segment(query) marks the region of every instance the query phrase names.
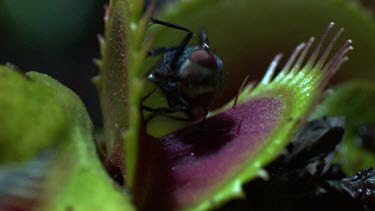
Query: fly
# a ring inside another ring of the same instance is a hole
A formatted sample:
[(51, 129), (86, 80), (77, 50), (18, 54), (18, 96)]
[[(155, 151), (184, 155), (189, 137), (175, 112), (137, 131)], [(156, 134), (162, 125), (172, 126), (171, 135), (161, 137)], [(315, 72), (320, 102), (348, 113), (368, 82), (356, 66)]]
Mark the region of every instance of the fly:
[[(156, 69), (152, 70), (146, 78), (152, 82), (160, 89), (167, 101), (168, 107), (163, 107), (155, 108), (142, 105), (142, 109), (146, 111), (152, 112), (155, 116), (159, 115), (178, 120), (187, 121), (195, 121), (205, 118), (208, 112), (208, 108), (218, 96), (222, 93), (224, 77), (223, 70), (223, 65), (220, 58), (210, 51), (207, 33), (202, 29), (199, 35), (199, 41), (198, 45), (188, 45), (193, 36), (193, 32), (187, 28), (159, 20), (155, 18), (151, 18), (152, 23), (161, 25), (178, 30), (186, 31), (186, 35), (179, 45), (170, 47), (163, 47), (148, 52), (148, 56), (152, 56), (164, 54), (163, 59)], [(186, 114), (186, 118), (177, 116), (172, 114), (182, 112)], [(142, 99), (144, 100), (149, 97), (152, 93)]]

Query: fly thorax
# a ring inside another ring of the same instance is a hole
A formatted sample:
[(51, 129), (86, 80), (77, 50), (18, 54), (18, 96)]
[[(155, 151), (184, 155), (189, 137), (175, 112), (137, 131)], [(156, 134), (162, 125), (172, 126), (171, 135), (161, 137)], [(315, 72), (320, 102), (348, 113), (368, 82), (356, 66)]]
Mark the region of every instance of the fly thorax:
[(178, 73), (179, 81), (179, 85), (181, 93), (186, 97), (191, 104), (196, 105), (207, 106), (212, 103), (212, 102), (217, 95), (218, 89), (218, 82), (216, 79), (216, 70), (204, 67), (198, 64), (194, 63), (187, 59), (181, 66)]

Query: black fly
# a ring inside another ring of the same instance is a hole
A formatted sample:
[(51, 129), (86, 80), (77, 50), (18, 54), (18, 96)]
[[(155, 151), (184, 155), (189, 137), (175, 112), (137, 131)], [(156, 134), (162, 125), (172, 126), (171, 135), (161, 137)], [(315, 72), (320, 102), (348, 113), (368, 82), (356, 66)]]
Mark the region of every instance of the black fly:
[[(168, 103), (168, 107), (154, 108), (142, 105), (142, 109), (146, 111), (152, 112), (154, 116), (161, 115), (173, 119), (188, 121), (192, 121), (202, 119), (207, 115), (209, 106), (218, 95), (221, 94), (223, 86), (223, 68), (222, 61), (214, 54), (210, 51), (208, 37), (204, 30), (200, 30), (199, 45), (188, 45), (193, 36), (193, 32), (186, 28), (153, 18), (151, 18), (152, 23), (157, 24), (184, 31), (187, 33), (185, 37), (179, 45), (171, 47), (162, 47), (148, 52), (148, 56), (164, 54), (164, 58), (157, 68), (151, 71), (147, 77), (151, 81), (156, 84), (164, 95)], [(186, 118), (170, 115), (177, 112), (182, 112), (186, 114)], [(143, 99), (144, 101), (152, 92)]]

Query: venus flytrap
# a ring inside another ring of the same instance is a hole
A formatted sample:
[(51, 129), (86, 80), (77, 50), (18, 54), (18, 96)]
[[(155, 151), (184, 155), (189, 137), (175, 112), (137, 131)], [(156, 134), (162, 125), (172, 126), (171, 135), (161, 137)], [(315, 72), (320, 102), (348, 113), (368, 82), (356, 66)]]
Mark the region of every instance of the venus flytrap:
[[(322, 91), (330, 78), (346, 59), (345, 54), (351, 49), (349, 40), (344, 44), (333, 57), (326, 61), (330, 51), (342, 30), (337, 33), (317, 61), (320, 50), (327, 35), (333, 24), (330, 25), (305, 65), (304, 60), (314, 40), (313, 38), (297, 47), (281, 72), (273, 79), (273, 74), (281, 55), (276, 57), (261, 83), (252, 89), (248, 87), (239, 95), (237, 108), (215, 115), (201, 123), (195, 124), (157, 140), (145, 134), (144, 125), (139, 125), (136, 115), (140, 115), (139, 106), (141, 99), (142, 76), (141, 71), (141, 56), (145, 54), (145, 49), (135, 48), (127, 52), (134, 56), (128, 62), (135, 65), (129, 67), (127, 74), (130, 76), (130, 88), (134, 102), (129, 104), (129, 109), (133, 111), (135, 121), (130, 126), (125, 139), (125, 160), (128, 164), (126, 175), (129, 179), (127, 186), (134, 195), (137, 206), (141, 209), (156, 207), (163, 209), (206, 209), (218, 206), (230, 198), (242, 195), (241, 184), (258, 175), (266, 175), (262, 169), (265, 164), (277, 156), (320, 99)], [(207, 133), (217, 138), (217, 143), (207, 143)], [(133, 39), (132, 45), (137, 46), (143, 41), (129, 35), (129, 39)], [(133, 21), (129, 32), (136, 34), (137, 28)], [(204, 166), (205, 173), (200, 172), (200, 164)], [(212, 134), (221, 131), (217, 137)], [(222, 171), (218, 177), (218, 168)], [(227, 165), (235, 166), (232, 170)], [(241, 147), (237, 149), (236, 142)], [(234, 156), (229, 153), (237, 152)], [(236, 134), (231, 138), (227, 137)]]
[[(5, 67), (0, 67), (0, 85), (5, 91), (0, 93), (0, 106), (10, 102), (9, 111), (0, 110), (0, 115), (6, 124), (0, 128), (0, 144), (12, 152), (3, 154), (0, 158), (3, 162), (19, 159), (27, 163), (20, 165), (12, 165), (0, 170), (0, 209), (18, 206), (23, 209), (30, 208), (38, 210), (208, 210), (221, 207), (228, 200), (246, 196), (241, 186), (256, 178), (270, 179), (265, 166), (284, 152), (285, 147), (321, 100), (327, 83), (345, 61), (347, 53), (352, 49), (350, 40), (345, 41), (337, 50), (334, 46), (344, 30), (340, 29), (333, 36), (329, 33), (333, 27), (331, 23), (315, 46), (313, 38), (297, 46), (279, 73), (275, 73), (283, 55), (278, 54), (271, 63), (265, 75), (258, 85), (252, 82), (239, 91), (237, 96), (223, 107), (213, 111), (206, 119), (194, 123), (159, 138), (147, 133), (141, 106), (147, 84), (145, 76), (149, 66), (146, 56), (150, 47), (161, 40), (158, 32), (150, 36), (146, 33), (150, 17), (154, 10), (154, 4), (144, 9), (143, 1), (131, 0), (112, 0), (106, 9), (104, 37), (99, 37), (102, 59), (97, 61), (101, 75), (94, 80), (99, 92), (104, 120), (105, 162), (110, 161), (120, 169), (123, 184), (109, 177), (96, 153), (94, 144), (92, 124), (80, 99), (70, 90), (51, 78), (37, 73), (27, 73), (25, 77)], [(229, 10), (233, 5), (240, 11), (253, 3), (242, 1), (198, 1), (177, 1), (175, 10), (165, 10), (164, 14), (183, 16), (185, 21), (193, 21), (203, 9), (211, 14), (210, 31), (217, 21), (214, 17), (222, 6)], [(26, 137), (19, 137), (22, 147), (13, 142), (18, 132), (16, 122)], [(196, 10), (191, 19), (185, 17), (183, 9)], [(226, 43), (219, 40), (229, 38), (224, 36), (212, 42), (225, 48)], [(30, 126), (32, 118), (39, 118), (35, 132)], [(20, 189), (25, 192), (14, 192), (19, 181), (24, 182)], [(40, 177), (34, 177), (34, 172), (29, 169), (41, 169), (37, 172)], [(35, 195), (31, 195), (31, 189), (41, 190)], [(41, 156), (45, 148), (48, 156)], [(262, 5), (263, 1), (250, 1)], [(161, 123), (157, 127), (170, 127)], [(19, 153), (24, 156), (20, 158), (13, 153)], [(175, 37), (167, 37), (170, 42)], [(321, 6), (326, 3), (314, 3)], [(234, 15), (228, 18), (238, 18)], [(29, 107), (22, 106), (29, 103)], [(23, 115), (17, 116), (21, 111)]]
[(294, 133), (301, 125), (321, 98), (324, 88), (328, 81), (346, 59), (346, 53), (352, 49), (350, 40), (346, 41), (333, 55), (328, 57), (331, 49), (343, 30), (339, 30), (329, 43), (326, 49), (320, 54), (323, 44), (334, 24), (331, 22), (309, 58), (306, 57), (314, 39), (310, 39), (307, 43), (303, 43), (298, 46), (280, 73), (273, 79), (272, 75), (276, 68), (281, 55), (276, 56), (265, 77), (259, 85), (251, 89), (247, 87), (239, 96), (237, 105), (232, 108), (233, 101), (224, 109), (207, 119), (179, 130), (157, 140), (150, 137), (144, 136), (145, 140), (141, 140), (145, 150), (149, 150), (147, 154), (142, 153), (142, 164), (138, 170), (146, 174), (146, 178), (137, 178), (138, 182), (136, 188), (145, 191), (137, 192), (135, 197), (141, 209), (155, 208), (171, 210), (203, 210), (219, 206), (226, 201), (234, 197), (242, 196), (241, 185), (259, 175), (267, 176), (261, 168), (279, 155)]

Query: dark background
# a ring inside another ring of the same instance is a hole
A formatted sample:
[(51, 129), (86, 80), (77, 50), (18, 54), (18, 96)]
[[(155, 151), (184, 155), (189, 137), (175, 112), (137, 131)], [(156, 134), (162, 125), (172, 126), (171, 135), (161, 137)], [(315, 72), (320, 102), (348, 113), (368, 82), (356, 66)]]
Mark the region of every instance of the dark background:
[(97, 40), (97, 35), (103, 33), (104, 24), (103, 19), (104, 11), (103, 6), (108, 1), (100, 0), (65, 0), (61, 1), (41, 0), (34, 0), (30, 1), (20, 0), (0, 0), (0, 65), (9, 62), (17, 66), (22, 70), (27, 71), (36, 71), (48, 74), (76, 92), (81, 98), (86, 106), (94, 123), (97, 127), (101, 126), (101, 116), (99, 106), (99, 102), (95, 88), (91, 82), (91, 78), (98, 74), (99, 70), (93, 62), (93, 58), (99, 58), (99, 46)]
[[(79, 95), (86, 106), (94, 124), (97, 127), (102, 127), (102, 122), (99, 101), (95, 87), (91, 82), (91, 78), (100, 72), (92, 60), (100, 57), (97, 35), (103, 34), (104, 28), (104, 5), (108, 4), (109, 0), (59, 0), (55, 1), (47, 0), (0, 0), (0, 64), (10, 63), (16, 66), (23, 71), (36, 71), (47, 74), (56, 79)], [(158, 0), (159, 7), (166, 0)], [(146, 0), (146, 4), (150, 1)]]

